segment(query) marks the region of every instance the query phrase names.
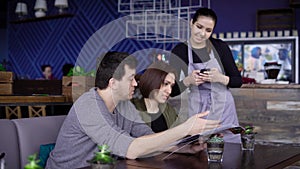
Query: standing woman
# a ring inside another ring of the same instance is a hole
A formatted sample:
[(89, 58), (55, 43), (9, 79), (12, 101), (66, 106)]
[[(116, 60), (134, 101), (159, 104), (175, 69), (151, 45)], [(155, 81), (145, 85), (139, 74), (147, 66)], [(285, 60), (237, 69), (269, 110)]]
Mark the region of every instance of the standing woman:
[[(239, 125), (233, 97), (228, 87), (235, 88), (242, 86), (242, 77), (236, 66), (231, 52), (227, 44), (221, 40), (212, 38), (211, 36), (217, 22), (217, 16), (213, 10), (206, 8), (199, 8), (194, 15), (192, 20), (190, 22), (190, 39), (186, 42), (180, 43), (173, 48), (170, 64), (178, 70), (178, 73), (183, 70), (185, 77), (176, 81), (176, 84), (173, 89), (171, 96), (179, 95), (182, 92), (188, 87), (190, 89), (189, 96), (189, 115), (191, 115), (208, 110), (211, 111), (207, 117), (209, 119), (221, 120), (221, 125)], [(232, 134), (229, 131), (224, 133), (224, 141), (229, 142), (240, 143), (240, 136)], [(176, 58), (183, 62), (185, 64), (180, 64)]]

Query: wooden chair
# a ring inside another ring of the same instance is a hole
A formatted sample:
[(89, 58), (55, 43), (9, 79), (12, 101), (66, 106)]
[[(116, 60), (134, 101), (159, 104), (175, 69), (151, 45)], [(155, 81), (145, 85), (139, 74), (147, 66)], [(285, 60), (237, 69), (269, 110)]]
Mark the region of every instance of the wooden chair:
[(13, 115), (14, 115), (18, 118), (22, 118), (21, 111), (21, 110), (20, 106), (5, 106), (6, 116), (7, 119), (10, 119), (10, 116)]
[(28, 106), (29, 117), (35, 117), (46, 116), (46, 106), (44, 105), (40, 106)]

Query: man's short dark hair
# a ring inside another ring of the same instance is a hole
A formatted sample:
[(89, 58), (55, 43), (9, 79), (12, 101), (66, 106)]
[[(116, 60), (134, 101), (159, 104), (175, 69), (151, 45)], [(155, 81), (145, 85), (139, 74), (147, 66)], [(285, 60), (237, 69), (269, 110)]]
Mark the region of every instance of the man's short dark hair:
[(63, 76), (67, 76), (70, 71), (74, 66), (73, 64), (67, 63), (65, 64), (64, 64), (62, 68)]
[(121, 80), (125, 73), (125, 65), (129, 65), (128, 66), (133, 69), (136, 68), (137, 63), (136, 59), (132, 56), (125, 52), (107, 52), (103, 57), (101, 61), (98, 66), (97, 73), (96, 72), (95, 86), (102, 90), (102, 89), (106, 89), (108, 86), (109, 80), (112, 78), (119, 80)]
[(156, 89), (160, 89), (161, 85), (163, 84), (165, 79), (168, 74), (169, 73), (173, 73), (176, 77), (176, 73), (175, 69), (166, 63), (162, 61), (157, 61), (149, 66), (146, 70), (139, 78), (139, 84), (138, 86), (143, 97), (145, 98), (149, 98), (152, 91)]

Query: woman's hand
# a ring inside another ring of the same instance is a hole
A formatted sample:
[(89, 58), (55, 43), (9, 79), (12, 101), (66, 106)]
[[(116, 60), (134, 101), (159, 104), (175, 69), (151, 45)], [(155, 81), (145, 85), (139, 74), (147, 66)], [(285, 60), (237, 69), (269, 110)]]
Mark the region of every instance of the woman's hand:
[(227, 85), (229, 81), (229, 77), (226, 76), (219, 72), (220, 71), (216, 68), (212, 68), (212, 69), (209, 70), (211, 71), (207, 71), (203, 73), (200, 73), (200, 76), (203, 81), (208, 82), (217, 82), (221, 83), (225, 85)]
[(206, 81), (202, 80), (202, 79), (200, 75), (200, 70), (193, 70), (192, 73), (191, 73), (186, 77), (185, 78), (183, 81), (183, 82), (187, 87), (191, 85), (195, 85), (197, 86), (204, 83)]

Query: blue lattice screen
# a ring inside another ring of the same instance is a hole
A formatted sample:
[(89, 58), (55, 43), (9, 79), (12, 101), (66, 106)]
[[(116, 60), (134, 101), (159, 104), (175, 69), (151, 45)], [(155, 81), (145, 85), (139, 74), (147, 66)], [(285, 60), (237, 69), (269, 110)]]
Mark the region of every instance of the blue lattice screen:
[[(10, 63), (9, 69), (13, 71), (18, 76), (29, 76), (32, 80), (42, 76), (40, 66), (44, 64), (49, 64), (53, 66), (53, 70), (55, 77), (62, 78), (62, 67), (65, 63), (80, 64), (84, 63), (83, 67), (87, 69), (94, 69), (96, 64), (95, 57), (100, 55), (102, 51), (113, 50), (123, 51), (131, 53), (145, 49), (149, 49), (138, 53), (139, 64), (138, 69), (141, 70), (147, 66), (152, 61), (149, 55), (156, 49), (171, 49), (172, 44), (165, 44), (148, 41), (138, 41), (131, 39), (124, 39), (123, 34), (125, 29), (125, 25), (121, 23), (114, 23), (112, 27), (106, 26), (122, 16), (117, 9), (117, 0), (112, 1), (100, 0), (69, 0), (69, 6), (67, 12), (75, 15), (73, 17), (63, 18), (16, 24), (10, 23), (8, 27), (9, 49), (9, 54), (8, 59)], [(18, 20), (14, 12), (17, 2), (16, 0), (11, 0), (8, 5), (9, 9), (9, 21)], [(48, 8), (47, 15), (55, 15), (59, 11), (54, 5), (54, 0), (47, 0), (47, 6)], [(35, 0), (24, 0), (28, 7), (28, 18), (34, 18), (34, 6)], [(105, 33), (96, 33), (99, 29), (106, 27)], [(93, 40), (95, 43), (91, 42), (89, 46), (84, 45)], [(107, 42), (118, 41), (118, 43), (112, 44)], [(79, 55), (84, 56), (78, 59)]]

